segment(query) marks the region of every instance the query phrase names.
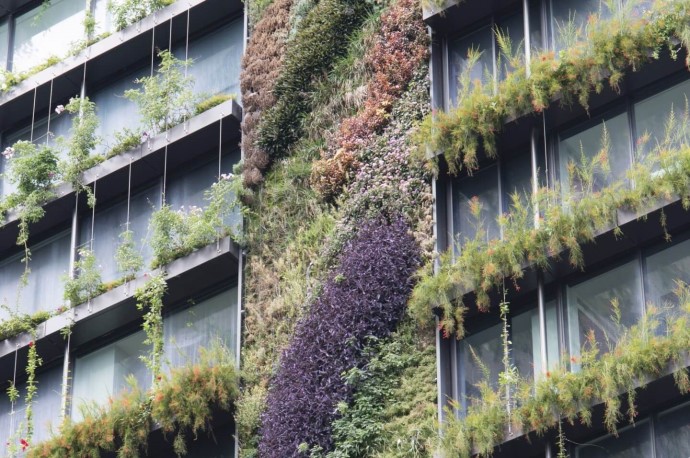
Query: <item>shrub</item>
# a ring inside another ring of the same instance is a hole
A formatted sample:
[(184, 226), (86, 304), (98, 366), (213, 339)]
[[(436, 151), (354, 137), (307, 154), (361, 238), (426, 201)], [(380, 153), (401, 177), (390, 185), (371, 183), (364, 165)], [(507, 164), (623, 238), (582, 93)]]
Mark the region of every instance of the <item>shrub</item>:
[(383, 338), (390, 334), (404, 314), (406, 301), (413, 283), (411, 276), (419, 263), (419, 250), (406, 225), (400, 217), (389, 223), (382, 219), (370, 220), (362, 224), (357, 235), (344, 249), (340, 258), (340, 266), (331, 273), (321, 295), (312, 306), (310, 311), (298, 324), (292, 340), (282, 357), (280, 366), (267, 395), (267, 408), (262, 418), (259, 452), (265, 456), (296, 456), (300, 449), (315, 447), (327, 451), (332, 447), (331, 429), (333, 420), (337, 418), (336, 407), (339, 403), (350, 399), (353, 389), (342, 376), (345, 371), (364, 366), (368, 358), (365, 347), (372, 338)]

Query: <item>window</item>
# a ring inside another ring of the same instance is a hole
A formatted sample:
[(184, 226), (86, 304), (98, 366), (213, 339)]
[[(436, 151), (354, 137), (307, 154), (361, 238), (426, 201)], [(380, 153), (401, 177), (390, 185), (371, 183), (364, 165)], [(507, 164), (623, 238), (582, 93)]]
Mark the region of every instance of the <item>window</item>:
[[(532, 184), (530, 156), (523, 154), (510, 159), (502, 160), (497, 163), (484, 168), (468, 176), (453, 181), (451, 185), (452, 193), (453, 233), (457, 242), (461, 245), (467, 241), (475, 238), (479, 229), (483, 230), (485, 241), (501, 238), (501, 231), (497, 219), (499, 215), (510, 211), (512, 200), (511, 195), (517, 193), (525, 204), (531, 195)], [(477, 202), (481, 207), (478, 220), (472, 212), (472, 208)]]
[(505, 369), (502, 361), (503, 351), (501, 334), (503, 326), (499, 324), (465, 337), (460, 343), (460, 381), (459, 389), (463, 408), (472, 403), (472, 400), (481, 397), (476, 385), (484, 380), (483, 370), (477, 363), (477, 359), (485, 366), (489, 373), (488, 383), (494, 387), (498, 385), (498, 376)]
[[(472, 33), (450, 41), (448, 45), (449, 91), (449, 103), (454, 105), (458, 102), (459, 82), (464, 72), (469, 71), (470, 82), (479, 81), (485, 84), (490, 84), (498, 75), (500, 79), (504, 79), (510, 69), (505, 55), (501, 53), (496, 37), (495, 30), (499, 30), (510, 37), (512, 46), (511, 52), (515, 54), (524, 51), (524, 20), (521, 12), (488, 24)], [(471, 51), (479, 53), (479, 58), (470, 69), (471, 62), (468, 57)]]
[[(62, 391), (62, 384), (63, 368), (60, 363), (37, 374), (37, 383), (39, 388), (35, 395), (32, 407), (33, 408), (34, 428), (33, 442), (37, 443), (50, 438), (51, 429), (56, 429), (60, 422)], [(24, 400), (26, 393), (26, 383), (18, 383), (20, 395), (14, 406), (14, 414), (12, 414), (12, 406), (7, 395), (0, 396), (0, 440), (5, 444), (25, 419), (25, 409)]]
[(54, 0), (16, 17), (14, 24), (14, 45), (11, 68), (13, 72), (25, 71), (44, 62), (51, 56), (57, 56), (62, 57), (73, 44), (83, 38), (84, 32), (83, 22), (85, 14), (85, 0)]
[(595, 14), (601, 14), (602, 18), (610, 16), (611, 12), (608, 8), (606, 0), (551, 0), (551, 14), (552, 45), (554, 50), (559, 51), (570, 46), (576, 41), (583, 38), (586, 34), (587, 23), (590, 15)]
[[(568, 285), (567, 290), (568, 328), (570, 351), (570, 355), (576, 356), (580, 354), (580, 349), (586, 344), (588, 333), (593, 332), (600, 351), (605, 352), (614, 347), (623, 327), (627, 328), (635, 324), (644, 313), (643, 308), (642, 284), (638, 262), (632, 261), (609, 270), (595, 277), (575, 285)], [(621, 318), (618, 324), (614, 318), (614, 300), (619, 308)]]
[(76, 358), (74, 372), (72, 419), (78, 421), (82, 419), (82, 409), (94, 404), (101, 405), (107, 402), (109, 396), (115, 397), (128, 388), (127, 377), (132, 375), (141, 389), (146, 391), (151, 385), (151, 375), (140, 357), (148, 354), (149, 348), (143, 343), (146, 337), (143, 331), (139, 331), (91, 353)]
[(150, 75), (150, 67), (145, 66), (123, 76), (116, 81), (94, 92), (91, 99), (96, 105), (96, 113), (99, 119), (99, 126), (96, 133), (101, 139), (101, 145), (96, 149), (101, 153), (105, 153), (114, 147), (116, 140), (115, 133), (127, 129), (138, 130), (140, 126), (140, 117), (138, 107), (134, 102), (124, 98), (124, 91), (138, 87), (134, 80)]
[[(70, 232), (66, 231), (43, 242), (30, 246), (32, 255), (29, 265), (31, 271), (28, 277), (28, 284), (19, 291), (20, 278), (24, 272), (23, 252), (14, 256), (0, 263), (0, 303), (20, 313), (32, 314), (41, 310), (52, 310), (58, 308), (62, 303), (62, 293), (63, 287), (62, 278), (69, 271), (70, 251)], [(6, 318), (9, 313), (5, 310), (0, 310), (0, 319)], [(46, 290), (53, 294), (45, 294)]]
[[(118, 269), (114, 261), (116, 252), (121, 243), (120, 234), (126, 230), (128, 202), (124, 200), (104, 209), (96, 208), (95, 221), (93, 228), (93, 250), (97, 259), (101, 261), (100, 270), (103, 283), (120, 279), (123, 274)], [(160, 185), (156, 185), (145, 190), (132, 194), (129, 205), (130, 229), (134, 234), (134, 241), (144, 260), (144, 268), (149, 265), (153, 257), (151, 248), (147, 242), (149, 221), (153, 212), (160, 207), (161, 193)], [(80, 235), (81, 246), (89, 247), (92, 230), (92, 218), (90, 213), (82, 221)]]
[[(8, 52), (9, 42), (9, 22), (5, 17), (0, 20), (0, 71), (7, 69)], [(2, 84), (1, 80), (0, 84)]]
[[(210, 188), (212, 184), (218, 180), (218, 157), (209, 161), (194, 169), (190, 169), (183, 174), (170, 179), (166, 192), (166, 199), (173, 209), (194, 206), (202, 208), (206, 206), (208, 202), (204, 198), (205, 191)], [(231, 172), (233, 167), (240, 159), (240, 154), (237, 149), (223, 155), (221, 161), (221, 173), (227, 173)], [(241, 219), (239, 213), (236, 212), (227, 219), (226, 224), (234, 227), (240, 223)]]
[(659, 415), (658, 420), (655, 425), (656, 451), (656, 457), (685, 457), (690, 456), (690, 403), (683, 406), (675, 408)]
[[(649, 421), (643, 421), (619, 431), (619, 437), (609, 436), (599, 439), (588, 444), (581, 445), (576, 448), (576, 458), (647, 458), (653, 456), (651, 434)], [(673, 454), (669, 456), (681, 456)], [(667, 456), (669, 455), (656, 455), (659, 456)]]
[[(687, 131), (686, 104), (690, 98), (690, 79), (669, 88), (638, 102), (634, 106), (636, 135), (636, 139), (648, 137), (646, 142), (638, 143), (638, 157), (642, 157), (651, 151), (659, 144), (664, 144), (666, 138), (667, 126), (672, 112), (677, 124), (670, 129), (669, 147), (678, 147), (681, 139), (688, 140)], [(680, 134), (680, 138), (673, 136)]]
[[(541, 347), (539, 325), (539, 315), (537, 307), (517, 315), (511, 319), (511, 334), (513, 363), (521, 376), (528, 379), (537, 380), (543, 373), (541, 359)], [(555, 301), (549, 301), (545, 305), (547, 352), (547, 362), (549, 369), (558, 366), (560, 356), (557, 317), (557, 305)]]
[[(563, 194), (590, 192), (597, 192), (616, 181), (625, 178), (625, 174), (631, 165), (630, 131), (627, 113), (605, 117), (594, 124), (578, 130), (567, 132), (561, 136), (558, 147), (559, 157), (559, 166), (562, 190)], [(586, 178), (591, 178), (591, 184), (577, 174), (572, 172), (573, 166), (582, 171)]]
[[(243, 24), (241, 20), (236, 20), (217, 30), (189, 43), (188, 57), (194, 61), (188, 68), (188, 74), (195, 80), (194, 92), (204, 98), (221, 93), (239, 95), (239, 77), (243, 44)], [(173, 52), (178, 59), (185, 59), (185, 48), (183, 44), (175, 48)]]
[(164, 334), (165, 344), (164, 349), (168, 365), (172, 367), (178, 367), (198, 361), (200, 348), (210, 348), (214, 342), (219, 340), (224, 346), (236, 353), (237, 311), (237, 288), (231, 288), (197, 304), (172, 314), (164, 319)]

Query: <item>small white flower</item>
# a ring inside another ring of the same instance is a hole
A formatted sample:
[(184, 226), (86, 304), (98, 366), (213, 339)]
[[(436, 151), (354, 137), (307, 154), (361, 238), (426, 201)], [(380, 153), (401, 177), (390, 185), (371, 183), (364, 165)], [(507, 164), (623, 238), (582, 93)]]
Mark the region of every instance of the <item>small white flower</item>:
[(58, 115), (62, 113), (65, 109), (64, 105), (60, 104), (61, 105), (57, 105), (57, 108), (56, 106), (55, 111)]
[(234, 177), (234, 174), (230, 173), (226, 173), (220, 175), (221, 180), (229, 181), (230, 180)]
[(14, 155), (15, 151), (14, 148), (10, 147), (7, 147), (2, 153), (5, 159), (11, 159)]

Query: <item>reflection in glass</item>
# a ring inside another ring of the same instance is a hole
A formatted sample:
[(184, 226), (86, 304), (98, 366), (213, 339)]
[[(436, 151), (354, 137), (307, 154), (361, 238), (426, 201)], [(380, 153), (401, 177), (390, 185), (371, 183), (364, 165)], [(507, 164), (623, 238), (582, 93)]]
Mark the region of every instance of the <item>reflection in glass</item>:
[[(518, 370), (521, 377), (537, 381), (543, 373), (541, 359), (541, 345), (539, 329), (539, 313), (536, 307), (528, 311), (517, 315), (511, 319), (511, 333), (513, 363)], [(550, 370), (559, 364), (559, 349), (556, 301), (550, 301), (545, 304), (546, 325), (547, 361)]]
[(140, 356), (147, 355), (149, 348), (143, 343), (146, 337), (142, 330), (130, 335), (93, 352), (77, 358), (75, 362), (73, 393), (72, 420), (79, 421), (82, 417), (80, 406), (94, 404), (101, 405), (105, 404), (110, 396), (116, 396), (128, 387), (126, 379), (129, 375), (133, 375), (142, 391), (148, 389), (152, 382), (150, 374)]
[[(486, 240), (500, 238), (500, 232), (497, 220), (500, 211), (499, 202), (498, 177), (497, 166), (493, 165), (475, 173), (471, 176), (453, 182), (452, 190), (454, 235), (461, 244), (467, 239), (474, 239), (480, 227), (484, 232)], [(473, 198), (482, 206), (478, 221), (472, 213)]]
[(552, 11), (551, 24), (553, 39), (552, 47), (555, 51), (559, 51), (570, 46), (576, 41), (582, 40), (586, 35), (586, 28), (589, 17), (593, 14), (599, 14), (604, 18), (609, 17), (611, 13), (606, 4), (606, 0), (552, 0), (551, 5)]
[(471, 399), (479, 397), (479, 391), (476, 385), (485, 380), (482, 368), (477, 363), (477, 359), (484, 365), (489, 372), (489, 384), (495, 388), (498, 382), (498, 376), (505, 369), (502, 362), (503, 352), (501, 334), (502, 328), (500, 324), (470, 335), (461, 341), (459, 354), (460, 362), (460, 381), (461, 399), (464, 407), (471, 403)]
[(179, 367), (199, 361), (199, 348), (209, 348), (218, 341), (235, 353), (237, 326), (237, 288), (231, 288), (197, 304), (168, 316), (164, 320), (164, 335), (165, 343), (164, 350), (168, 364), (173, 367)]
[[(63, 285), (62, 278), (69, 271), (70, 247), (70, 232), (66, 231), (40, 243), (30, 246), (32, 255), (29, 265), (31, 271), (28, 277), (28, 283), (21, 290), (21, 294), (18, 295), (21, 276), (24, 272), (24, 251), (18, 254), (0, 262), (0, 304), (4, 304), (12, 310), (27, 314), (32, 314), (38, 311), (56, 309), (63, 303), (62, 296)], [(0, 309), (0, 318), (5, 318), (9, 315), (6, 310)], [(52, 293), (46, 295), (46, 290)]]
[(63, 57), (73, 44), (84, 38), (84, 30), (83, 23), (85, 11), (85, 0), (53, 0), (18, 16), (15, 21), (14, 38), (14, 50), (12, 58), (12, 72), (21, 72), (43, 63), (51, 56)]
[[(601, 352), (605, 352), (614, 347), (621, 333), (621, 327), (628, 328), (637, 323), (643, 313), (642, 286), (637, 263), (633, 261), (612, 269), (593, 278), (567, 288), (568, 329), (570, 348), (570, 355), (576, 356), (580, 354), (580, 349), (587, 341), (587, 334), (592, 332)], [(617, 301), (621, 316), (620, 323), (616, 323), (613, 301)]]
[(659, 415), (658, 421), (655, 425), (656, 456), (661, 458), (682, 457), (690, 456), (690, 404), (685, 405), (671, 410)]
[[(619, 437), (609, 436), (577, 447), (576, 452), (576, 458), (647, 458), (653, 456), (649, 421), (637, 423), (633, 426), (623, 429), (619, 431)], [(682, 456), (680, 455), (669, 455), (672, 456)]]
[[(36, 379), (38, 388), (32, 403), (34, 426), (33, 442), (37, 443), (50, 438), (51, 430), (56, 430), (60, 422), (63, 367), (60, 363), (48, 369), (39, 372)], [(12, 435), (11, 431), (16, 431), (20, 423), (25, 422), (25, 409), (26, 383), (17, 383), (20, 395), (14, 406), (14, 414), (12, 414), (12, 406), (7, 395), (0, 396), (0, 439), (4, 445)]]
[[(490, 26), (486, 26), (467, 36), (455, 40), (449, 43), (448, 49), (449, 69), (449, 101), (452, 105), (456, 104), (459, 91), (459, 81), (462, 75), (468, 70), (471, 82), (480, 81), (485, 84), (489, 84), (493, 77), (494, 73), (493, 60), (494, 62), (494, 37), (493, 32)], [(469, 67), (468, 52), (471, 50), (476, 51), (481, 54), (479, 58), (470, 69)]]
[[(562, 190), (565, 196), (570, 192), (584, 192), (585, 182), (577, 176), (570, 177), (569, 168), (570, 163), (582, 170), (592, 169), (592, 173), (585, 172), (586, 176), (591, 177), (592, 181), (592, 192), (597, 192), (614, 182), (625, 178), (625, 174), (631, 165), (629, 129), (627, 115), (625, 113), (606, 119), (602, 122), (579, 132), (562, 136), (559, 143), (559, 168)], [(607, 154), (599, 155), (605, 150), (606, 136), (608, 136), (608, 149)], [(596, 161), (597, 156), (604, 159), (603, 164)], [(607, 163), (611, 172), (605, 172)]]

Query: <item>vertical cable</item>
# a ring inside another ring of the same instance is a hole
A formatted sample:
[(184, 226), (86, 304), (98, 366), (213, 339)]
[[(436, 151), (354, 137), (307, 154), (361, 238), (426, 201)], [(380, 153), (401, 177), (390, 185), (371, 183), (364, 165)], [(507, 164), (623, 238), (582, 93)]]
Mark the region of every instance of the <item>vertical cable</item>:
[(33, 104), (32, 115), (31, 125), (30, 132), (30, 142), (33, 142), (34, 129), (35, 117), (36, 105), (37, 91), (37, 87), (35, 87), (34, 90)]
[(130, 220), (130, 216), (131, 194), (131, 186), (132, 164), (132, 159), (130, 156), (130, 160), (128, 174), (128, 182), (127, 205), (126, 226), (126, 230), (129, 230)]
[(169, 52), (172, 52), (172, 40), (173, 20), (174, 16), (171, 12), (169, 31), (169, 39), (168, 48)]
[(164, 206), (166, 203), (167, 180), (167, 171), (168, 149), (168, 144), (166, 143), (164, 151), (164, 169), (163, 173), (162, 194), (162, 205)]
[[(188, 7), (187, 13), (186, 24), (185, 47), (185, 54), (184, 77), (186, 81), (188, 74), (188, 69), (189, 65), (187, 63), (189, 56), (189, 40), (190, 18), (190, 10)], [(187, 114), (186, 109), (183, 116), (183, 123), (185, 135), (188, 131), (187, 124), (186, 125), (187, 119)]]
[(51, 79), (50, 86), (49, 102), (48, 107), (48, 116), (47, 121), (46, 136), (46, 140), (45, 145), (48, 146), (48, 142), (51, 134), (50, 131), (50, 125), (52, 109), (52, 105), (53, 87), (54, 79)]
[[(96, 205), (94, 204), (92, 208), (91, 234), (90, 235), (90, 247), (91, 255), (93, 256), (94, 243), (95, 227), (95, 209)], [(98, 174), (94, 182), (94, 190), (93, 188), (94, 202), (96, 198)], [(87, 309), (90, 314), (92, 310), (91, 303), (91, 297), (89, 297), (87, 305)]]
[[(9, 433), (8, 437), (12, 437), (13, 433), (14, 423), (14, 415), (15, 413), (14, 408), (15, 404), (15, 400), (11, 400), (10, 422), (9, 429)], [(19, 344), (16, 344), (15, 352), (14, 365), (14, 370), (12, 386), (16, 389), (16, 378), (17, 368), (18, 352)]]
[[(218, 182), (220, 182), (222, 178), (221, 179), (222, 171), (222, 136), (223, 116), (222, 112), (220, 116), (219, 127), (219, 139), (218, 144), (219, 142), (218, 151)], [(223, 221), (220, 221), (220, 226), (218, 229), (218, 233), (217, 240), (216, 244), (217, 252), (220, 252), (220, 240), (223, 228)]]
[(153, 77), (154, 70), (155, 52), (155, 25), (152, 29), (152, 36), (151, 57), (151, 61), (150, 76)]

